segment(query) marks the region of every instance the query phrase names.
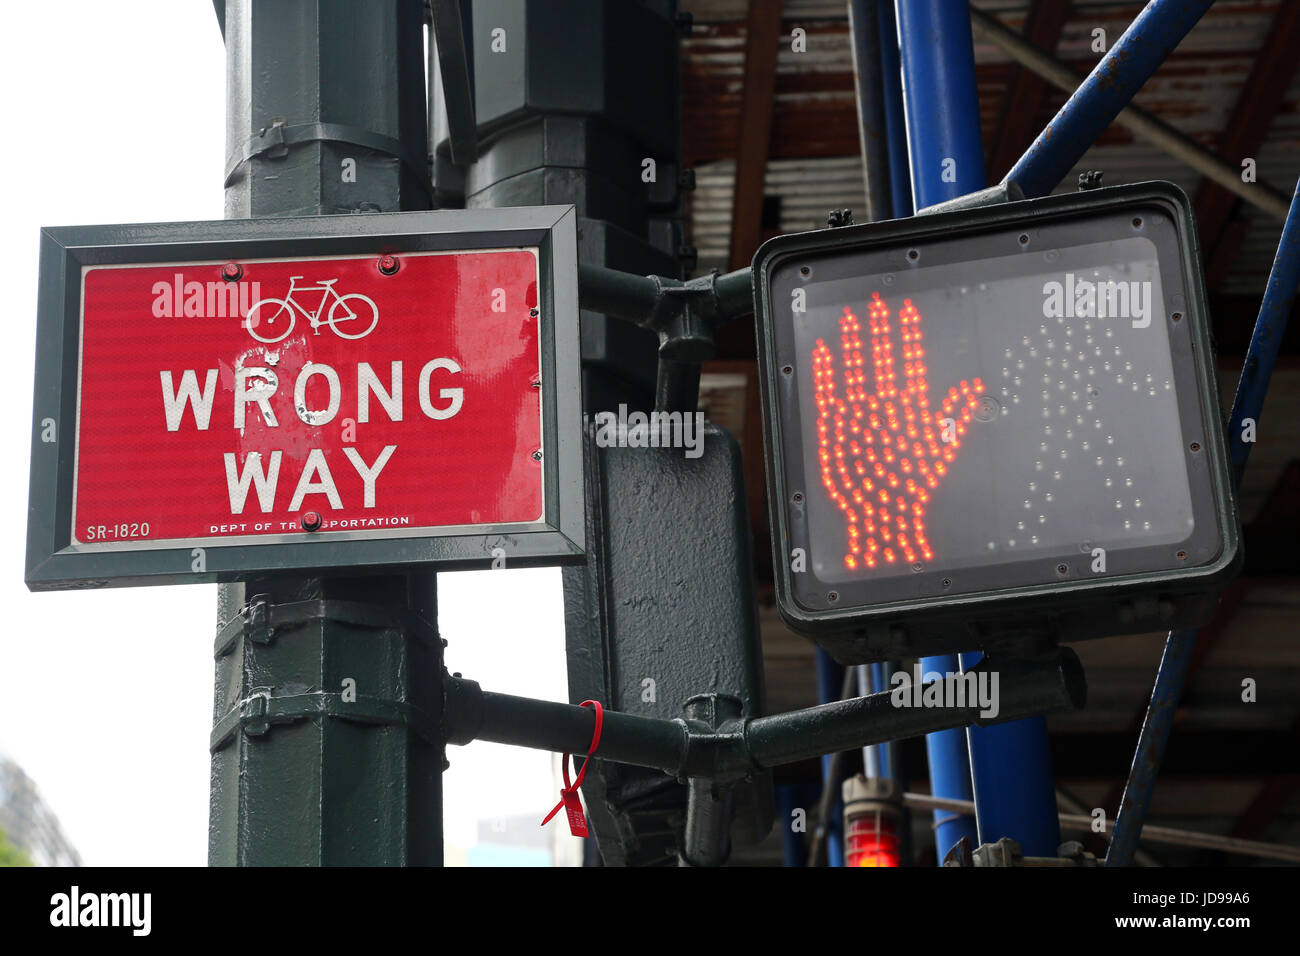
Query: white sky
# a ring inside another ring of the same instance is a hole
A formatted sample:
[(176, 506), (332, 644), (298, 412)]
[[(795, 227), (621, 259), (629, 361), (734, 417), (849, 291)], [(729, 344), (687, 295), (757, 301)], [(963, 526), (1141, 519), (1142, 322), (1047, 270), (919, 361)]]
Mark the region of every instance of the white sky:
[[(0, 426), (12, 466), (0, 473), (0, 597), (6, 616), (0, 628), (0, 745), (31, 775), (87, 865), (204, 865), (206, 855), (216, 586), (207, 585), (30, 594), (23, 583), (35, 337), (38, 231), (44, 225), (220, 219), (224, 160), (224, 53), (213, 7), (209, 2), (63, 0), (59, 3), (9, 4), (0, 38), (0, 88), (6, 89), (9, 175), (0, 246), (7, 264), (10, 374), (0, 381), (5, 409)], [(566, 700), (559, 572), (545, 569), (443, 575), (440, 615), (450, 666), (495, 691)], [(444, 818), (448, 843), (468, 847), (479, 820), (537, 812), (538, 820), (556, 799), (550, 755), (483, 744), (451, 749)], [(141, 460), (142, 480), (150, 480), (154, 465)]]

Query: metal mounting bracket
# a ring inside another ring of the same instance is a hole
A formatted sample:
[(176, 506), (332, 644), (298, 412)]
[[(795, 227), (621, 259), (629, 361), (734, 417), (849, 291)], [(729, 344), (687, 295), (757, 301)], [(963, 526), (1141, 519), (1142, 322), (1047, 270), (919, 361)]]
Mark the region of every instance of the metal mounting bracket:
[(344, 124), (328, 123), (312, 123), (288, 125), (282, 120), (276, 120), (253, 135), (228, 159), (224, 183), (225, 187), (232, 186), (240, 170), (249, 160), (261, 156), (273, 160), (285, 159), (293, 147), (315, 142), (344, 144), (366, 149), (399, 159), (427, 194), (432, 198), (432, 189), (428, 180), (427, 157), (409, 155), (398, 140), (369, 130)]
[(409, 630), (431, 644), (435, 633), (433, 626), (416, 615), (387, 607), (360, 602), (320, 599), (273, 605), (264, 594), (253, 596), (237, 615), (229, 620), (218, 630), (214, 650), (215, 656), (220, 657), (230, 652), (241, 635), (250, 642), (270, 644), (279, 633), (320, 621), (330, 621), (376, 629)]
[(283, 724), (311, 718), (328, 717), (370, 724), (383, 724), (409, 727), (433, 746), (440, 744), (436, 725), (425, 712), (410, 704), (378, 697), (359, 695), (346, 701), (342, 693), (318, 691), (309, 691), (276, 695), (273, 688), (258, 687), (228, 711), (214, 726), (210, 736), (210, 751), (215, 752), (227, 744), (241, 727), (248, 736), (263, 736), (273, 724)]
[(1026, 198), (1020, 186), (1015, 181), (1005, 181), (995, 185), (917, 210), (916, 216), (957, 211), (1002, 204), (1003, 203), (1021, 201)]

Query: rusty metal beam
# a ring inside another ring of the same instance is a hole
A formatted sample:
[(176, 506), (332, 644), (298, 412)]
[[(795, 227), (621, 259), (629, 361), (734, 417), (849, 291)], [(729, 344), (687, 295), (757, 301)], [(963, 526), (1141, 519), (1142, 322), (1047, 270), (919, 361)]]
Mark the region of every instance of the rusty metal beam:
[[(1300, 3), (1282, 2), (1273, 20), (1264, 43), (1256, 55), (1250, 72), (1239, 94), (1216, 150), (1230, 165), (1239, 167), (1244, 158), (1255, 155), (1264, 141), (1268, 130), (1283, 101), (1300, 60), (1295, 53), (1296, 39), (1300, 32)], [(1230, 242), (1225, 230), (1239, 198), (1210, 179), (1204, 179), (1198, 188), (1194, 206), (1207, 263), (1207, 277), (1225, 275), (1240, 246), (1240, 242)]]
[(742, 100), (736, 156), (735, 186), (733, 196), (730, 259), (735, 269), (748, 264), (760, 241), (765, 174), (774, 113), (774, 97), (779, 38), (781, 33), (781, 0), (750, 0), (747, 18), (746, 47)]
[[(1035, 119), (1050, 87), (1046, 81), (1023, 66), (1015, 65), (1012, 79), (1004, 96), (997, 132), (993, 138), (987, 166), (990, 182), (999, 181), (1033, 140), (1040, 127), (1035, 124)], [(1072, 3), (1055, 0), (1034, 0), (1025, 22), (1024, 39), (1046, 53), (1054, 54), (1066, 22), (1070, 19)]]

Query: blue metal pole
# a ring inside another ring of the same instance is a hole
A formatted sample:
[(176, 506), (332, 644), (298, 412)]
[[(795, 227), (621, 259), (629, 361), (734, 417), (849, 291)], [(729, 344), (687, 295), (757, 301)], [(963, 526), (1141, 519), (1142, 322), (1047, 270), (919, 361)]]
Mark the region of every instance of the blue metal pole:
[[(1017, 183), (1027, 197), (1047, 195), (1063, 179), (1158, 67), (1209, 8), (1214, 0), (1152, 0), (1139, 14), (1008, 173), (1004, 181)], [(900, 10), (914, 5), (900, 0)]]
[[(843, 830), (843, 799), (839, 792), (841, 780), (831, 780), (833, 755), (822, 755), (821, 760), (823, 787), (835, 787), (835, 797), (826, 834), (827, 862), (830, 867), (844, 867)], [(844, 668), (833, 660), (827, 652), (818, 647), (816, 661), (819, 703), (827, 703), (840, 700), (844, 679)]]
[[(1253, 443), (1244, 439), (1246, 419), (1253, 419), (1257, 426), (1275, 361), (1300, 285), (1300, 183), (1297, 184), (1248, 349), (1229, 420), (1228, 445), (1234, 485), (1239, 484)], [(1106, 866), (1129, 866), (1135, 852), (1172, 727), (1174, 715), (1182, 693), (1196, 641), (1196, 631), (1178, 631), (1169, 633), (1114, 830), (1112, 841), (1105, 862)]]
[[(918, 209), (986, 187), (969, 9), (964, 0), (898, 0), (897, 10), (913, 194)], [(1056, 855), (1059, 832), (1045, 719), (1039, 717), (986, 728), (970, 728), (966, 736), (960, 730), (927, 737), (933, 791), (936, 795), (959, 796), (939, 789), (960, 787), (970, 793), (973, 779), (979, 839), (988, 842), (1007, 836), (1017, 840), (1028, 855)], [(956, 672), (959, 666), (955, 655), (924, 659), (922, 671)], [(940, 859), (955, 841), (956, 823), (937, 824), (936, 837)], [(957, 755), (969, 749), (971, 772), (967, 777)], [(1055, 827), (1056, 837), (1047, 848), (1042, 845)]]
[[(931, 792), (934, 796), (970, 801), (974, 799), (966, 735), (961, 728), (927, 734), (926, 746)], [(934, 810), (933, 817), (937, 862), (941, 864), (946, 853), (964, 837), (974, 847), (979, 844), (976, 823), (971, 817), (945, 810)], [(942, 675), (958, 671), (959, 663), (956, 655), (943, 655), (921, 658), (920, 663), (923, 682), (930, 674)]]
[(1245, 440), (1243, 423), (1248, 419), (1258, 423), (1271, 376), (1297, 293), (1300, 280), (1300, 182), (1298, 182), (1283, 229), (1235, 395), (1228, 430), (1228, 449), (1234, 484), (1239, 484), (1254, 442)]
[(913, 199), (918, 209), (986, 187), (970, 20), (967, 4), (961, 0), (898, 0), (897, 9), (903, 91)]

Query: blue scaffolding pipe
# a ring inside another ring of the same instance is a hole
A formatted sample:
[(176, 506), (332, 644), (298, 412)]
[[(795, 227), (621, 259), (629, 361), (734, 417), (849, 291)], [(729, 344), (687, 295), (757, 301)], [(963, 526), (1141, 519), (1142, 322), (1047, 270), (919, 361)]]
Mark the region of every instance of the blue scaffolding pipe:
[[(931, 792), (934, 796), (969, 801), (974, 799), (968, 756), (967, 738), (963, 729), (957, 728), (928, 734), (925, 739)], [(946, 853), (964, 838), (973, 846), (978, 845), (976, 822), (971, 817), (946, 810), (934, 810), (933, 817), (937, 862), (941, 864)], [(941, 675), (958, 672), (959, 663), (956, 655), (942, 655), (922, 658), (920, 662), (923, 681), (933, 674)]]
[(1234, 398), (1233, 408), (1229, 418), (1228, 449), (1234, 484), (1239, 484), (1253, 444), (1245, 440), (1243, 423), (1248, 419), (1258, 423), (1271, 376), (1297, 293), (1300, 276), (1300, 225), (1297, 204), (1300, 199), (1300, 182), (1298, 182), (1279, 242)]
[[(966, 0), (907, 0), (896, 5), (914, 203), (918, 209), (985, 188), (986, 184), (970, 20)], [(1026, 854), (1055, 855), (1057, 842), (1041, 853), (1042, 840), (1055, 828), (1059, 832), (1045, 719), (1040, 717), (984, 728), (969, 736), (960, 730), (927, 736), (933, 794), (975, 800), (979, 839), (988, 842), (1008, 836), (1020, 842)], [(961, 834), (972, 837), (969, 822), (936, 820), (936, 845), (940, 860)], [(958, 673), (959, 666), (956, 656), (924, 659), (923, 672)]]
[[(1153, 0), (1143, 9), (1004, 178), (1006, 182), (1015, 182), (1028, 198), (1048, 194), (1065, 177), (1174, 48), (1212, 5), (1213, 0)], [(899, 9), (909, 9), (913, 4), (908, 0)]]
[[(844, 867), (843, 828), (843, 799), (839, 792), (841, 780), (831, 778), (833, 755), (828, 754), (821, 757), (823, 787), (834, 787), (835, 799), (829, 817), (825, 841), (828, 865), (832, 867)], [(819, 704), (840, 701), (844, 682), (844, 668), (833, 660), (827, 652), (819, 647), (816, 656), (816, 666)]]
[[(1244, 440), (1245, 421), (1251, 419), (1258, 423), (1269, 381), (1300, 283), (1300, 183), (1297, 183), (1245, 360), (1229, 419), (1228, 442), (1234, 487), (1239, 483), (1253, 443)], [(1193, 629), (1169, 633), (1122, 800), (1105, 866), (1130, 866), (1150, 804), (1156, 776), (1162, 763), (1172, 727), (1174, 715), (1184, 687), (1197, 636)]]
[(908, 0), (896, 4), (902, 79), (913, 201), (918, 209), (986, 187), (970, 18), (965, 0)]

